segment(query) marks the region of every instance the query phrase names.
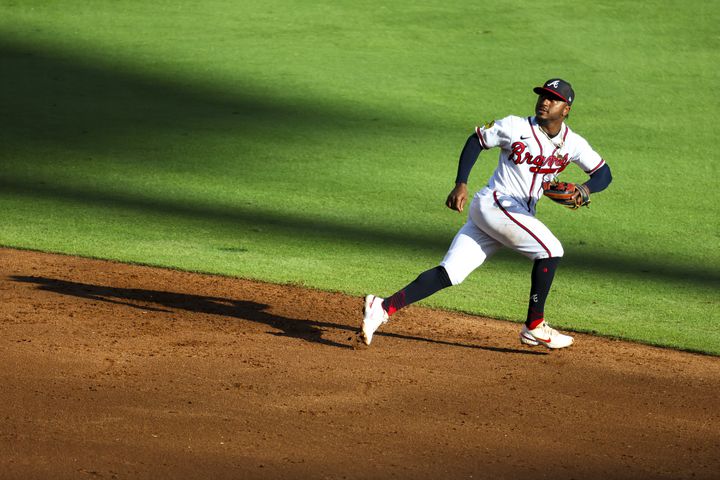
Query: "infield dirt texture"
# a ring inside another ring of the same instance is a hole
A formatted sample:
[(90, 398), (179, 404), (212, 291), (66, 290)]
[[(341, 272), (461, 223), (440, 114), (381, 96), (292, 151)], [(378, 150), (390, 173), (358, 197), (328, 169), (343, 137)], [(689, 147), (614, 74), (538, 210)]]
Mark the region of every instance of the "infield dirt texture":
[(7, 479), (102, 478), (130, 479), (187, 478), (239, 479), (270, 478), (521, 478), (669, 478), (716, 478), (720, 469), (720, 415), (717, 408), (720, 365), (717, 358), (579, 335), (571, 348), (557, 351), (519, 346), (516, 324), (414, 307), (401, 312), (377, 334), (371, 349), (355, 348), (355, 333), (360, 321), (361, 299), (312, 290), (71, 257), (4, 249), (0, 251), (0, 420), (0, 477)]

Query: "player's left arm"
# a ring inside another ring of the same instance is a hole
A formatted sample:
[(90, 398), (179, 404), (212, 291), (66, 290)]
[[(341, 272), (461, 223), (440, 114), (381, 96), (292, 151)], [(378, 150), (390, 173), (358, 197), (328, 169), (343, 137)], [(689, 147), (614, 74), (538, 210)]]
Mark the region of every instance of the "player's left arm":
[(612, 174), (609, 166), (606, 162), (603, 166), (590, 175), (590, 179), (582, 185), (588, 188), (588, 193), (597, 193), (607, 188), (612, 181)]
[(599, 192), (607, 188), (612, 180), (610, 168), (604, 160), (589, 144), (586, 140), (577, 134), (573, 134), (573, 140), (574, 150), (572, 154), (572, 161), (582, 168), (589, 176), (589, 180), (582, 184), (576, 184), (576, 191), (575, 202), (577, 206), (584, 206), (590, 203), (590, 194)]

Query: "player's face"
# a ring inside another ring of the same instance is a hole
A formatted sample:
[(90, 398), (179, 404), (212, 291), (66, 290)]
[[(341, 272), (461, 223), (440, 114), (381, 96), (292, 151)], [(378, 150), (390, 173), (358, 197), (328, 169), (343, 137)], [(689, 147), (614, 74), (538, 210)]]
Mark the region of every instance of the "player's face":
[(540, 94), (538, 98), (535, 109), (536, 117), (540, 122), (551, 122), (564, 119), (569, 114), (570, 107), (566, 102), (557, 97), (550, 94)]

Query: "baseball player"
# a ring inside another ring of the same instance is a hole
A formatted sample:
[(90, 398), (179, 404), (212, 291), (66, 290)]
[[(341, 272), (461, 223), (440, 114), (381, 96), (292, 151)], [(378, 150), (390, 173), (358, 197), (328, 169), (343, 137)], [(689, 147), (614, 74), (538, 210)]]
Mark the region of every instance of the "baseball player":
[(473, 196), (469, 208), (467, 222), (457, 233), (440, 265), (421, 274), (409, 285), (387, 298), (367, 294), (364, 303), (364, 315), (360, 337), (369, 346), (374, 333), (398, 310), (450, 286), (459, 284), (488, 258), (504, 245), (532, 259), (531, 286), (526, 320), (520, 332), (520, 343), (531, 346), (543, 345), (552, 349), (568, 347), (573, 343), (573, 338), (550, 327), (544, 318), (544, 307), (563, 249), (561, 243), (545, 225), (535, 217), (537, 202), (543, 194), (543, 183), (554, 180), (572, 161), (589, 174), (589, 181), (574, 187), (572, 208), (588, 205), (590, 194), (605, 190), (612, 180), (609, 166), (584, 138), (572, 131), (564, 122), (576, 97), (572, 86), (562, 79), (553, 78), (532, 90), (538, 95), (534, 116), (520, 117), (511, 115), (476, 128), (465, 144), (460, 156), (455, 186), (446, 199), (446, 207), (463, 213), (468, 200), (467, 179), (481, 151), (500, 147), (498, 166), (487, 185)]

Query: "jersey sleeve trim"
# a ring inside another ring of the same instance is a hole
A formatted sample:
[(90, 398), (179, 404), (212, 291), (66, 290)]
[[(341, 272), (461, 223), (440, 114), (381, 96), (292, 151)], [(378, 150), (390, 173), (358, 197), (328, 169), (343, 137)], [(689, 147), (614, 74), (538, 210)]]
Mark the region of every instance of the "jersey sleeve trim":
[(480, 128), (481, 127), (476, 126), (475, 131), (475, 132), (479, 139), (481, 145), (483, 149), (487, 150), (489, 149), (486, 144), (481, 133)]
[(591, 175), (593, 174), (602, 167), (605, 163), (604, 159), (601, 159), (599, 163), (593, 168), (590, 170), (585, 172), (589, 175)]

